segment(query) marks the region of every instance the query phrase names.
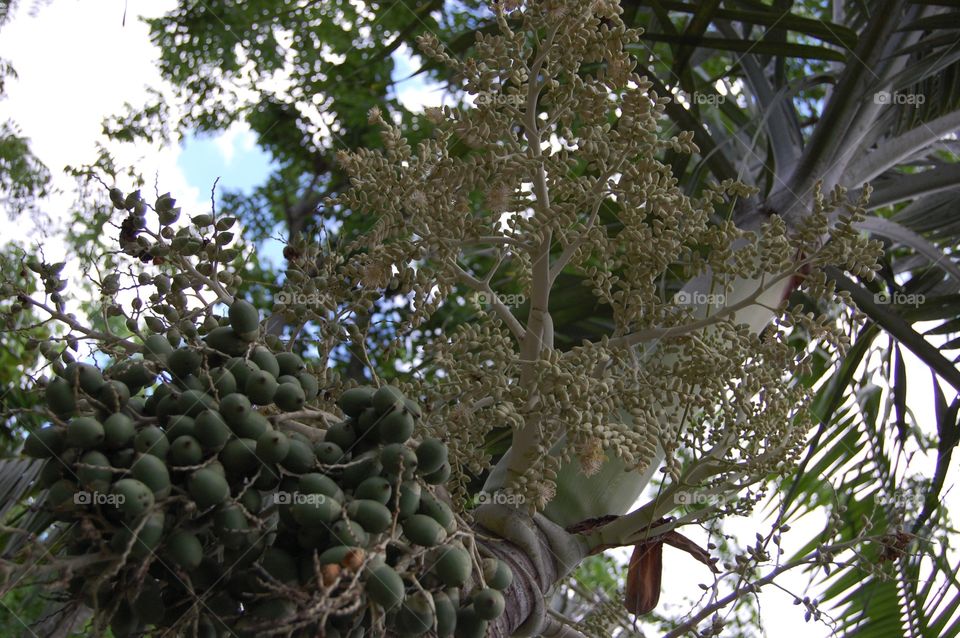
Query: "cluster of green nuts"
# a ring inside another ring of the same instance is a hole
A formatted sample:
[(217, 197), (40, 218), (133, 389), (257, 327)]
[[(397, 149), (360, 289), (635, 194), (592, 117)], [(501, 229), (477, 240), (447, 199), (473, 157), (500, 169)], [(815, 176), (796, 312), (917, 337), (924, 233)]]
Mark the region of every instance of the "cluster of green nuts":
[(274, 352), (259, 342), (261, 318), (253, 305), (237, 299), (215, 327), (184, 341), (178, 330), (144, 336), (141, 354), (100, 369), (89, 363), (69, 362), (43, 388), (52, 423), (28, 436), (24, 452), (46, 460), (40, 476), (46, 507), (58, 520), (74, 524), (66, 534), (69, 555), (99, 555), (108, 565), (95, 562), (77, 572), (68, 589), (99, 613), (107, 613), (114, 636), (164, 634), (214, 636), (302, 635), (349, 636), (377, 635), (373, 627), (389, 627), (396, 635), (480, 636), (505, 607), (502, 592), (512, 580), (509, 568), (497, 559), (480, 557), (468, 531), (445, 501), (442, 486), (451, 475), (446, 446), (438, 438), (412, 439), (421, 408), (393, 386), (357, 387), (341, 392), (337, 404), (347, 418), (332, 424), (320, 408), (319, 381), (295, 352)]

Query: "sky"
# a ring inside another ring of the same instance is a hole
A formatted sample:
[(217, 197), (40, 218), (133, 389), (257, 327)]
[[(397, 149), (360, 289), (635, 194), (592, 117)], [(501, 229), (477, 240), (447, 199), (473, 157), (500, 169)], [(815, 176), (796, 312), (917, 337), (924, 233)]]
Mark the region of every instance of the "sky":
[[(169, 92), (154, 63), (159, 54), (147, 38), (147, 27), (136, 16), (157, 16), (176, 5), (172, 0), (59, 0), (31, 15), (31, 0), (26, 0), (2, 33), (1, 57), (11, 60), (21, 79), (9, 82), (8, 97), (0, 103), (0, 121), (12, 117), (31, 141), (34, 153), (50, 168), (65, 193), (49, 198), (44, 207), (56, 221), (69, 209), (71, 181), (62, 175), (62, 167), (90, 162), (95, 158), (95, 140), (107, 143), (101, 134), (101, 121), (105, 116), (122, 112), (124, 103), (143, 104), (148, 86)], [(188, 215), (208, 211), (211, 185), (219, 177), (219, 188), (251, 188), (261, 182), (269, 170), (270, 160), (255, 144), (254, 135), (241, 123), (222, 134), (203, 138), (190, 137), (181, 144), (161, 147), (109, 145), (121, 166), (132, 162), (147, 176), (156, 176), (162, 192), (170, 190)], [(791, 594), (770, 587), (759, 596), (769, 636), (782, 636), (781, 627), (802, 628), (805, 638), (818, 638), (831, 635), (824, 624), (803, 624), (803, 609), (792, 604), (793, 592), (804, 596), (805, 576), (787, 576), (782, 582)], [(708, 569), (684, 553), (669, 547), (664, 550), (665, 565), (661, 608), (684, 609), (683, 595), (695, 595), (695, 582), (708, 582)], [(60, 261), (64, 250), (54, 231), (22, 223), (2, 229), (3, 238), (43, 243), (49, 261)], [(909, 354), (908, 376), (918, 379), (911, 387), (909, 400), (923, 423), (932, 424), (930, 387), (925, 367)], [(443, 103), (443, 92), (418, 78), (398, 85), (399, 99), (410, 108)], [(757, 517), (728, 521), (728, 529), (745, 545), (766, 528)], [(405, 78), (418, 67), (407, 49), (400, 49), (395, 79)], [(279, 254), (279, 244), (269, 247), (268, 254)], [(817, 528), (822, 521), (809, 521), (808, 525)], [(791, 538), (804, 538), (801, 530)], [(704, 537), (693, 534), (694, 540), (703, 541)], [(949, 501), (956, 504), (954, 492)]]

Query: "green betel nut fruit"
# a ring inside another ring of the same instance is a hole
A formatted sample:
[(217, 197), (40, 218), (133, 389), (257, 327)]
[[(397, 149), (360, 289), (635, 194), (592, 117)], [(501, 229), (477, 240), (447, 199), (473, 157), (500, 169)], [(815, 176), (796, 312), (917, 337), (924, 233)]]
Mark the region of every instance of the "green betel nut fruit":
[(169, 494), (171, 483), (168, 469), (164, 461), (150, 454), (144, 454), (135, 460), (131, 467), (131, 476), (145, 484), (154, 492), (155, 496), (162, 498)]
[(498, 617), (503, 613), (505, 606), (505, 601), (501, 592), (492, 588), (485, 588), (475, 593), (472, 597), (471, 601), (477, 616), (485, 620), (492, 620)]
[(394, 409), (403, 407), (405, 398), (399, 389), (390, 385), (385, 385), (377, 389), (373, 396), (372, 403), (377, 412), (382, 415), (387, 413)]
[(203, 548), (201, 543), (195, 534), (183, 530), (179, 530), (170, 535), (166, 543), (167, 548), (167, 552), (174, 563), (186, 570), (192, 570), (198, 567), (202, 561), (203, 557)]
[(280, 383), (272, 399), (280, 409), (289, 412), (294, 412), (302, 409), (306, 402), (306, 396), (301, 386), (297, 383)]
[(363, 410), (372, 406), (373, 398), (375, 390), (369, 387), (360, 387), (350, 389), (342, 393), (337, 402), (338, 406), (346, 415), (357, 418)]
[(66, 444), (72, 447), (85, 448), (90, 448), (98, 446), (103, 442), (105, 434), (102, 424), (95, 419), (88, 417), (76, 417), (69, 422), (66, 431)]
[(391, 511), (383, 504), (375, 500), (363, 499), (359, 499), (349, 503), (347, 510), (349, 518), (359, 523), (365, 531), (371, 534), (377, 534), (386, 531), (391, 525), (393, 516)]
[(256, 452), (257, 456), (263, 461), (267, 463), (274, 463), (282, 461), (288, 453), (290, 448), (290, 442), (286, 435), (278, 431), (269, 431), (264, 433), (257, 439)]
[(418, 461), (418, 469), (421, 474), (429, 474), (438, 470), (448, 461), (448, 450), (446, 445), (436, 438), (426, 438), (416, 447), (416, 453)]
[(265, 406), (274, 402), (274, 398), (279, 386), (274, 376), (264, 370), (262, 370), (251, 375), (247, 381), (244, 390), (246, 395), (252, 403)]
[(450, 587), (461, 587), (466, 584), (472, 572), (472, 560), (468, 550), (456, 544), (439, 548), (432, 553), (433, 565), (431, 571), (446, 585)]
[(194, 473), (188, 481), (188, 492), (200, 509), (205, 509), (224, 502), (229, 494), (229, 486), (223, 475), (212, 469), (205, 468)]
[(32, 431), (24, 443), (24, 453), (34, 458), (48, 458), (58, 455), (63, 451), (65, 444), (69, 442), (67, 434), (63, 429), (51, 426)]
[(405, 587), (401, 578), (392, 567), (384, 564), (368, 570), (365, 586), (365, 592), (370, 599), (385, 609), (390, 610), (403, 602), (405, 597)]
[(240, 338), (249, 342), (255, 341), (259, 335), (260, 319), (259, 313), (255, 307), (247, 301), (240, 299), (236, 299), (230, 306), (228, 313), (230, 325)]
[(136, 479), (127, 478), (118, 480), (113, 486), (112, 493), (116, 498), (116, 506), (129, 519), (137, 518), (153, 505), (155, 501), (153, 492), (147, 485)]
[(444, 541), (447, 535), (445, 529), (431, 517), (420, 514), (415, 514), (408, 517), (403, 521), (402, 526), (404, 535), (412, 542), (425, 547), (432, 547), (437, 545)]
[(513, 576), (511, 569), (507, 564), (496, 558), (488, 557), (482, 559), (481, 564), (484, 581), (490, 587), (502, 591), (506, 590), (512, 582)]

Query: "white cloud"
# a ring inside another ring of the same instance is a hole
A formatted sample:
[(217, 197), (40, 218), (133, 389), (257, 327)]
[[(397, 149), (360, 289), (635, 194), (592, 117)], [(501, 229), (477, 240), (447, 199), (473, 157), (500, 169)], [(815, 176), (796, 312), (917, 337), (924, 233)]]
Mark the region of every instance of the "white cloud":
[[(43, 207), (55, 221), (64, 221), (69, 215), (74, 184), (61, 170), (68, 165), (78, 166), (95, 160), (95, 141), (108, 142), (100, 130), (103, 117), (123, 112), (126, 101), (135, 106), (146, 103), (146, 86), (165, 88), (156, 65), (158, 50), (149, 40), (148, 28), (139, 16), (158, 16), (176, 6), (173, 0), (130, 1), (104, 0), (97, 2), (59, 2), (30, 15), (30, 3), (20, 3), (17, 13), (3, 29), (4, 57), (11, 61), (20, 78), (8, 82), (8, 98), (0, 103), (0, 119), (14, 119), (31, 142), (32, 151), (51, 169), (55, 186), (64, 191), (46, 200)], [(180, 150), (177, 145), (162, 147), (122, 145), (107, 144), (119, 167), (136, 166), (151, 186), (155, 177), (161, 191), (172, 191), (188, 211), (208, 206), (207, 195), (190, 186), (177, 165)], [(32, 230), (24, 217), (14, 232), (15, 237), (25, 239)], [(119, 187), (125, 190), (132, 185), (120, 182)], [(122, 17), (127, 9), (125, 26)]]

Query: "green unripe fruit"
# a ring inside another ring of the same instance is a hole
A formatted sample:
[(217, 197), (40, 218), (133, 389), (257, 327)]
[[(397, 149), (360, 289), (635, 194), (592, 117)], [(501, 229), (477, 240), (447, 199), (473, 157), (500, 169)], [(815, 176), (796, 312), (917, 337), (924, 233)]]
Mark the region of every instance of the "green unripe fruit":
[(371, 450), (356, 457), (343, 471), (340, 476), (339, 483), (346, 488), (354, 488), (369, 477), (380, 474), (382, 467), (377, 454), (375, 450)]
[(319, 393), (319, 383), (316, 376), (307, 372), (301, 372), (295, 375), (305, 395), (307, 402), (317, 397)]
[(109, 197), (113, 205), (116, 209), (123, 210), (126, 208), (125, 201), (125, 196), (123, 192), (118, 188), (114, 187), (109, 190)]
[(332, 424), (327, 430), (324, 437), (324, 442), (329, 442), (334, 444), (345, 450), (350, 449), (352, 445), (356, 442), (357, 438), (356, 434), (349, 421)]
[(445, 592), (435, 592), (432, 593), (436, 618), (436, 631), (438, 638), (446, 638), (453, 635), (456, 624), (456, 608)]
[(208, 391), (212, 391), (217, 397), (222, 398), (236, 392), (238, 387), (236, 379), (230, 370), (222, 367), (215, 367), (210, 372), (209, 379), (212, 386)]
[(379, 414), (384, 415), (393, 410), (398, 409), (403, 407), (405, 398), (401, 391), (396, 387), (389, 385), (385, 385), (377, 389), (373, 396), (372, 405)]
[(390, 610), (403, 602), (405, 597), (405, 587), (401, 578), (392, 567), (382, 564), (368, 571), (365, 586), (365, 592), (370, 599), (385, 609)]
[(184, 415), (174, 415), (169, 418), (165, 431), (167, 437), (171, 442), (182, 436), (193, 436), (196, 431), (196, 426), (195, 421), (192, 417)]
[(263, 461), (267, 463), (274, 463), (282, 461), (289, 451), (290, 447), (289, 439), (281, 432), (277, 431), (268, 431), (263, 434), (257, 439), (256, 452), (257, 456)]
[(256, 440), (245, 439), (233, 439), (226, 444), (219, 454), (219, 459), (228, 473), (246, 476), (254, 473), (261, 464), (256, 455)]
[(339, 464), (345, 462), (345, 455), (342, 449), (337, 444), (330, 442), (321, 442), (314, 446), (314, 452), (320, 464), (327, 465)]
[(202, 362), (202, 357), (199, 352), (188, 346), (177, 349), (167, 357), (167, 366), (173, 375), (180, 378), (185, 378), (198, 372)]
[(406, 518), (401, 525), (405, 536), (411, 541), (419, 545), (426, 547), (432, 547), (438, 545), (446, 539), (447, 534), (443, 527), (431, 517), (420, 514), (415, 514)]
[(69, 431), (69, 425), (67, 432), (60, 428), (51, 426), (32, 431), (27, 438), (24, 444), (23, 452), (29, 456), (35, 458), (49, 458), (60, 454), (69, 440), (67, 434)]
[(75, 386), (79, 386), (83, 391), (92, 396), (95, 396), (105, 382), (101, 372), (95, 366), (84, 363), (70, 363), (65, 370), (65, 376), (68, 382)]
[(320, 473), (308, 473), (300, 476), (297, 485), (297, 490), (302, 494), (320, 494), (330, 496), (339, 501), (343, 499), (343, 492), (335, 481), (328, 476)]
[(274, 546), (266, 549), (259, 561), (264, 570), (277, 580), (281, 582), (292, 583), (298, 581), (298, 568), (296, 559), (288, 552), (278, 547)]
[(64, 506), (72, 506), (74, 496), (77, 491), (77, 485), (68, 479), (61, 479), (48, 488), (46, 496), (46, 504), (54, 508), (60, 508)]
[(492, 620), (498, 617), (503, 613), (505, 606), (505, 601), (501, 592), (495, 589), (489, 588), (484, 588), (474, 594), (471, 600), (474, 610), (478, 617), (487, 620)]
[(420, 418), (422, 415), (422, 411), (418, 403), (412, 399), (408, 398), (404, 398), (404, 406), (409, 413), (416, 419)]
[(434, 624), (435, 618), (429, 593), (419, 591), (406, 598), (398, 616), (398, 622), (401, 628), (411, 635), (422, 635), (431, 630)]
[(436, 438), (427, 438), (422, 441), (416, 450), (420, 474), (428, 474), (439, 470), (448, 459), (448, 450), (446, 445)]
[(169, 355), (173, 353), (174, 349), (163, 335), (159, 334), (151, 334), (144, 339), (144, 356), (149, 360), (164, 363)]
[(124, 413), (130, 416), (137, 416), (145, 414), (145, 405), (146, 399), (141, 396), (136, 397), (132, 397), (125, 408)]
[(309, 472), (315, 468), (316, 460), (313, 451), (310, 445), (292, 437), (289, 438), (290, 448), (287, 455), (281, 462), (281, 466), (293, 473), (297, 474), (301, 474)]
[(130, 359), (119, 362), (106, 371), (111, 378), (123, 382), (130, 390), (132, 394), (135, 394), (144, 388), (153, 385), (156, 380), (156, 376), (141, 359)]
[(375, 390), (369, 387), (359, 387), (347, 390), (343, 392), (337, 402), (338, 407), (347, 415), (354, 418), (358, 417), (364, 409), (372, 407)]
[(55, 377), (48, 382), (45, 391), (45, 398), (47, 405), (54, 414), (63, 419), (67, 418), (73, 414), (76, 410), (76, 400), (73, 388), (66, 379), (59, 377)]
[(252, 361), (238, 357), (230, 358), (224, 365), (224, 368), (230, 372), (234, 377), (238, 388), (244, 388), (249, 377), (254, 373), (259, 371), (259, 367)]
[(250, 613), (258, 617), (273, 620), (280, 620), (293, 615), (296, 611), (296, 606), (294, 602), (288, 599), (280, 598), (270, 598), (261, 600), (252, 604), (250, 608)]
[(304, 407), (306, 400), (305, 393), (299, 384), (289, 383), (280, 383), (273, 398), (274, 401), (278, 407), (285, 411), (291, 412), (300, 410)]
[(42, 488), (48, 488), (62, 478), (65, 467), (64, 463), (58, 458), (53, 458), (44, 463), (38, 476), (38, 480)]
[(189, 479), (188, 488), (189, 493), (200, 509), (205, 509), (224, 502), (229, 495), (229, 486), (223, 475), (212, 469), (204, 468), (194, 473)]
[(275, 378), (280, 376), (280, 371), (276, 356), (266, 348), (262, 346), (256, 346), (250, 354), (250, 360), (258, 366), (260, 370), (268, 372)]
[(256, 440), (272, 429), (270, 424), (266, 417), (254, 410), (251, 411), (237, 420), (233, 425), (232, 430), (237, 437)]
[(414, 421), (411, 415), (403, 410), (390, 413), (381, 420), (378, 426), (378, 433), (381, 440), (386, 443), (402, 443), (408, 440), (412, 434), (414, 429)]
[(413, 450), (400, 443), (392, 443), (383, 447), (380, 454), (380, 460), (383, 466), (384, 471), (390, 474), (398, 474), (402, 472), (409, 472), (417, 467), (417, 458)]
[(480, 617), (476, 612), (472, 606), (468, 605), (460, 608), (457, 612), (457, 620), (454, 634), (455, 638), (485, 638), (487, 632), (488, 622)]
[(231, 436), (231, 430), (219, 413), (212, 410), (205, 410), (198, 415), (195, 420), (194, 435), (199, 442), (207, 449), (218, 450), (224, 446)]
[(186, 570), (192, 570), (200, 566), (203, 558), (203, 548), (201, 543), (195, 534), (182, 530), (177, 530), (167, 540), (166, 544), (167, 548), (167, 553), (175, 564)]
[(377, 427), (381, 419), (373, 407), (369, 407), (364, 409), (356, 419), (354, 419), (355, 423), (354, 428), (358, 435), (378, 441), (378, 436)]
[(400, 518), (403, 519), (413, 515), (418, 509), (421, 496), (421, 488), (420, 484), (414, 481), (406, 481), (401, 484), (400, 489), (398, 508)]
[(509, 587), (513, 579), (512, 571), (506, 563), (496, 558), (489, 557), (482, 559), (481, 566), (483, 573), (483, 578), (487, 586), (497, 590), (504, 591)]
[(214, 399), (204, 392), (193, 389), (189, 389), (182, 392), (177, 402), (178, 413), (187, 415), (194, 418), (206, 409), (217, 409), (218, 405)]
[(96, 481), (109, 483), (113, 476), (109, 461), (105, 455), (97, 451), (91, 451), (84, 454), (80, 459), (80, 465), (77, 469), (77, 477), (82, 485), (89, 486)]
[(152, 490), (142, 482), (135, 479), (125, 478), (117, 481), (113, 486), (112, 493), (117, 496), (117, 508), (129, 519), (133, 519), (141, 515), (154, 505), (155, 500)]
[(174, 415), (183, 414), (179, 407), (179, 402), (180, 394), (173, 391), (171, 391), (158, 400), (154, 411), (159, 422), (166, 426), (170, 417)]
[(252, 409), (250, 401), (245, 395), (238, 393), (234, 393), (222, 398), (219, 405), (219, 412), (225, 422), (232, 428), (244, 417), (250, 413)]
[(169, 441), (163, 431), (155, 425), (149, 425), (142, 429), (134, 438), (134, 449), (142, 454), (151, 454), (161, 459), (165, 459), (169, 446)]
[(244, 391), (252, 403), (259, 405), (267, 405), (272, 404), (279, 385), (273, 375), (266, 371), (262, 370), (250, 376), (247, 382)]
[(450, 545), (434, 550), (430, 556), (432, 563), (430, 570), (446, 587), (462, 587), (467, 584), (473, 569), (473, 562), (470, 558), (470, 553), (460, 545)]
[(104, 439), (104, 430), (102, 424), (98, 421), (92, 418), (86, 417), (76, 417), (70, 421), (67, 427), (65, 436), (66, 444), (72, 447), (85, 448), (91, 448), (100, 445)]
[(112, 466), (118, 468), (129, 468), (135, 460), (137, 453), (132, 447), (126, 447), (112, 452), (108, 457)]
[(345, 545), (358, 546), (363, 547), (369, 544), (369, 536), (359, 523), (342, 519), (335, 522), (330, 532), (331, 543)]
[(454, 514), (450, 507), (444, 502), (428, 491), (422, 491), (419, 506), (419, 512), (431, 517), (439, 523), (448, 533), (452, 533), (456, 528), (456, 522)]
[(218, 536), (227, 548), (236, 549), (243, 545), (249, 525), (245, 515), (239, 506), (233, 503), (227, 503), (217, 510), (214, 517), (214, 528)]
[(347, 545), (336, 545), (326, 550), (319, 555), (318, 559), (321, 565), (342, 563), (346, 559), (348, 554), (355, 552), (363, 552), (360, 548)]
[(272, 491), (279, 485), (281, 477), (279, 467), (275, 464), (269, 464), (261, 466), (257, 476), (252, 485), (255, 490)]
[(128, 416), (121, 413), (111, 415), (103, 422), (104, 436), (104, 442), (107, 448), (112, 449), (116, 449), (126, 447), (130, 445), (136, 433), (135, 427), (132, 419)]
[(385, 531), (391, 526), (392, 520), (392, 512), (383, 504), (374, 500), (359, 499), (351, 502), (347, 508), (348, 516), (362, 526), (365, 531), (371, 534), (378, 534)]
[(382, 477), (375, 476), (366, 479), (357, 486), (354, 492), (356, 499), (372, 500), (384, 504), (388, 504), (391, 498), (392, 490), (391, 483)]
[(315, 527), (325, 528), (339, 518), (341, 514), (341, 504), (332, 497), (322, 494), (297, 494), (291, 509), (292, 515), (297, 522), (307, 527)]
[[(137, 558), (142, 558), (151, 554), (159, 545), (162, 537), (165, 518), (163, 512), (154, 512), (149, 515), (143, 525), (132, 544), (131, 555)], [(111, 540), (111, 548), (118, 553), (124, 552), (131, 543), (135, 526), (120, 528)]]
[(205, 335), (204, 340), (208, 346), (214, 350), (230, 356), (236, 357), (244, 354), (249, 346), (248, 342), (246, 341), (230, 327), (218, 327), (213, 329)]
[(448, 462), (442, 465), (440, 469), (432, 473), (423, 475), (423, 480), (427, 483), (433, 485), (438, 485), (446, 483), (450, 478), (453, 470)]
[(123, 381), (111, 380), (103, 384), (97, 392), (97, 399), (105, 408), (111, 412), (120, 412), (130, 399), (130, 390)]
[(259, 491), (255, 488), (252, 487), (245, 490), (238, 500), (238, 501), (249, 513), (256, 515), (262, 508), (262, 498)]
[(160, 459), (155, 456), (148, 454), (144, 454), (135, 460), (131, 467), (131, 473), (132, 477), (140, 481), (149, 487), (157, 497), (162, 498), (169, 494), (171, 485), (169, 473), (165, 463)]
[(260, 319), (259, 313), (253, 305), (246, 301), (238, 298), (231, 305), (228, 312), (230, 324), (233, 329), (240, 337), (246, 341), (251, 342), (255, 341), (259, 335)]
[(282, 352), (277, 354), (276, 358), (278, 365), (280, 375), (295, 375), (306, 370), (306, 367), (303, 361), (297, 354), (290, 352)]
[(191, 466), (199, 464), (203, 458), (201, 446), (199, 442), (192, 436), (186, 435), (179, 437), (173, 441), (168, 452), (171, 463), (175, 466)]
[[(166, 337), (168, 341), (173, 348), (178, 348), (182, 340), (182, 336), (179, 330), (175, 327), (170, 327), (166, 332)], [(164, 307), (164, 314), (172, 326), (176, 322), (180, 321), (180, 317), (178, 311), (174, 308), (170, 306)]]

